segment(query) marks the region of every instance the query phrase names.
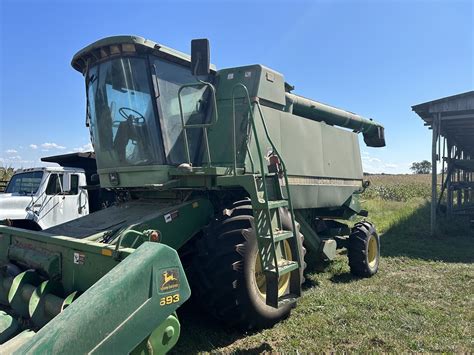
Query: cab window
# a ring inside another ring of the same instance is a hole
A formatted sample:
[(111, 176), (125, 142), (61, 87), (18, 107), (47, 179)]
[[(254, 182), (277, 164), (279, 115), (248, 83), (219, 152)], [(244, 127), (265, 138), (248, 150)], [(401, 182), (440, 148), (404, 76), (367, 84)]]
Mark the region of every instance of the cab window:
[(79, 176), (74, 174), (72, 175), (71, 176), (70, 193), (72, 195), (77, 195), (79, 191)]
[[(178, 91), (182, 85), (192, 83), (198, 83), (197, 79), (192, 75), (189, 68), (158, 58), (154, 62), (155, 71), (157, 76), (159, 90), (160, 94), (161, 121), (166, 156), (169, 164), (177, 165), (188, 160), (185, 154), (183, 133), (178, 96)], [(186, 124), (198, 124), (209, 123), (209, 119), (210, 92), (208, 88), (204, 85), (200, 87), (188, 87), (182, 90), (181, 94), (183, 114), (183, 117)], [(192, 162), (200, 165), (200, 159), (202, 144), (202, 129), (191, 129), (187, 131), (190, 153)]]
[(48, 184), (46, 190), (46, 194), (49, 195), (54, 195), (58, 194), (62, 192), (63, 180), (63, 174), (52, 174), (49, 179)]

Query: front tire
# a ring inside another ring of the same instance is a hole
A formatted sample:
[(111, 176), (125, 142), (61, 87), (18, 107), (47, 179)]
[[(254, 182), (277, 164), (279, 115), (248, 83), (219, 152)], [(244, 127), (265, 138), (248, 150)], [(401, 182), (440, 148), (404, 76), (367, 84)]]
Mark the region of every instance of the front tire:
[(348, 255), (351, 273), (357, 276), (364, 277), (370, 277), (376, 274), (378, 270), (380, 258), (380, 239), (376, 232), (375, 227), (370, 223), (366, 221), (356, 223), (349, 238)]
[[(270, 327), (290, 314), (292, 305), (287, 305), (277, 309), (266, 305), (264, 292), (265, 288), (264, 275), (258, 275), (259, 263), (257, 242), (252, 227), (253, 218), (251, 205), (249, 200), (235, 202), (230, 209), (224, 210), (223, 218), (217, 220), (212, 223), (197, 244), (197, 252), (193, 265), (195, 279), (191, 280), (194, 293), (200, 303), (204, 306), (219, 320), (228, 325), (245, 329), (258, 329)], [(280, 279), (279, 286), (281, 294), (287, 292), (290, 274), (286, 274)], [(282, 222), (285, 229), (291, 230), (291, 219), (282, 217)], [(297, 226), (297, 236), (302, 249), (302, 236)], [(291, 249), (289, 244), (286, 240), (286, 247)], [(300, 257), (304, 258), (304, 248)], [(289, 214), (285, 209), (282, 214)]]

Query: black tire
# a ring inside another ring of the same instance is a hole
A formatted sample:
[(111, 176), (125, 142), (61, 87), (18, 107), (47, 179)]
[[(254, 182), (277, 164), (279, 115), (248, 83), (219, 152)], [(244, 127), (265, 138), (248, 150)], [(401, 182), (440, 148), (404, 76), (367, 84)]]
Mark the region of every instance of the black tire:
[[(208, 227), (203, 236), (197, 243), (197, 251), (193, 264), (193, 280), (191, 280), (192, 290), (197, 301), (219, 320), (227, 325), (244, 329), (258, 329), (270, 327), (290, 314), (292, 304), (277, 309), (267, 306), (264, 299), (258, 292), (255, 275), (255, 264), (258, 251), (256, 239), (251, 227), (253, 221), (252, 208), (249, 200), (235, 202), (230, 209), (224, 210), (223, 217), (216, 220)], [(283, 210), (282, 221), (284, 228), (291, 230), (291, 218), (285, 218), (289, 211)], [(304, 258), (305, 249), (301, 246), (303, 238), (297, 225), (302, 257)], [(303, 262), (301, 274), (306, 266)]]
[(355, 224), (349, 237), (348, 256), (351, 273), (357, 276), (364, 277), (370, 277), (377, 273), (380, 259), (380, 239), (377, 234), (374, 226), (370, 222), (365, 221)]

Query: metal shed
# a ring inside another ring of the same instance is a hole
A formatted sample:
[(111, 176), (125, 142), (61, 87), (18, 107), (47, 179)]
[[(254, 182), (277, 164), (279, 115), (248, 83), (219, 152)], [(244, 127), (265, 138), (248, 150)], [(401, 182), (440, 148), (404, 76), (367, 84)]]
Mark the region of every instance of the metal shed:
[[(474, 215), (474, 90), (464, 93), (435, 100), (412, 106), (412, 110), (418, 114), (432, 131), (432, 190), (431, 213), (431, 233), (434, 234), (436, 230), (436, 221), (437, 213), (440, 209), (443, 195), (446, 191), (446, 212), (449, 216), (453, 214), (463, 214)], [(442, 164), (442, 182), (440, 195), (438, 197), (437, 184), (437, 164), (440, 160)]]

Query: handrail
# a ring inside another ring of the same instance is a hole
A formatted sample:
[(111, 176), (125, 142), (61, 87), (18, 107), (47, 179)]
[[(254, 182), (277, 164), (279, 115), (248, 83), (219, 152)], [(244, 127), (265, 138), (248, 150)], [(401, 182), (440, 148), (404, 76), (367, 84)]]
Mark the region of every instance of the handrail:
[[(286, 165), (283, 159), (271, 138), (265, 120), (262, 108), (257, 98), (253, 102), (251, 101), (247, 87), (241, 83), (234, 84), (232, 91), (232, 108), (233, 130), (233, 142), (234, 164), (234, 177), (237, 172), (237, 159), (236, 136), (235, 98), (235, 91), (240, 88), (244, 91), (245, 95), (244, 99), (247, 101), (251, 125), (259, 158), (260, 171), (260, 175), (262, 179), (266, 217), (271, 221), (271, 216), (269, 207), (268, 190), (265, 175), (264, 165), (262, 153), (256, 128), (255, 119), (252, 108), (252, 103), (256, 104), (259, 113), (266, 137), (272, 148), (273, 153), (278, 156), (282, 167), (283, 176), (285, 181), (285, 185), (287, 192), (288, 204), (294, 236), (297, 239), (296, 232), (297, 232), (296, 223), (290, 189)], [(276, 253), (274, 251), (273, 256), (275, 269), (278, 274), (278, 265)], [(296, 261), (301, 264), (300, 248), (296, 249)], [(270, 226), (270, 236), (273, 243), (274, 243), (274, 235), (273, 230)], [(250, 155), (250, 150), (247, 143), (247, 148)]]
[[(233, 129), (233, 139), (234, 177), (237, 172), (237, 159), (236, 136), (236, 130), (235, 107), (235, 92), (237, 88), (242, 88), (245, 92), (248, 105), (249, 113), (251, 118), (250, 122), (252, 127), (252, 131), (254, 135), (257, 148), (259, 155), (260, 174), (263, 179), (264, 175), (264, 167), (262, 155), (257, 133), (250, 99), (247, 87), (243, 83), (238, 83), (233, 86), (232, 92), (232, 107)], [(267, 200), (266, 186), (264, 182), (265, 198)]]
[[(269, 134), (268, 129), (266, 125), (262, 109), (258, 99), (255, 102), (257, 106), (264, 130), (267, 138), (271, 146), (273, 151), (279, 158), (281, 164), (287, 192), (288, 201), (288, 205), (290, 212), (291, 219), (292, 223), (293, 233), (296, 233), (296, 224), (294, 214), (293, 206), (291, 197), (287, 172), (286, 166), (282, 157), (275, 146)], [(299, 264), (300, 260), (299, 249), (298, 251), (297, 256)]]
[[(268, 194), (268, 190), (265, 175), (264, 164), (259, 141), (255, 124), (255, 121), (252, 109), (251, 102), (247, 87), (243, 83), (238, 83), (234, 85), (232, 92), (233, 128), (234, 163), (234, 176), (236, 175), (237, 167), (237, 161), (235, 120), (235, 92), (237, 88), (242, 88), (245, 93), (245, 98), (248, 104), (248, 109), (250, 116), (251, 120), (250, 120), (259, 158), (260, 171), (260, 175), (262, 180), (264, 195), (265, 212), (267, 219), (270, 224), (270, 237), (272, 241), (272, 245), (274, 245), (274, 232), (272, 227), (271, 229), (271, 216), (269, 207)], [(278, 273), (278, 262), (276, 252), (273, 251), (273, 259), (276, 272)], [(263, 259), (261, 255), (262, 264), (263, 263)], [(259, 232), (256, 230), (257, 236)]]
[[(187, 128), (202, 128), (206, 145), (206, 149), (208, 161), (208, 165), (211, 166), (211, 160), (207, 129), (213, 125), (218, 121), (218, 117), (216, 96), (215, 91), (216, 93), (215, 87), (210, 83), (202, 81), (196, 83), (185, 84), (180, 87), (178, 91), (178, 100), (180, 112), (180, 116), (183, 130), (185, 150), (187, 159), (189, 164), (191, 165), (191, 161), (189, 147), (189, 143), (187, 133)], [(212, 117), (213, 118), (210, 123), (194, 124), (186, 124), (184, 118), (181, 95), (182, 90), (189, 87), (199, 87), (202, 86), (206, 86), (210, 88), (212, 95), (213, 112)]]

